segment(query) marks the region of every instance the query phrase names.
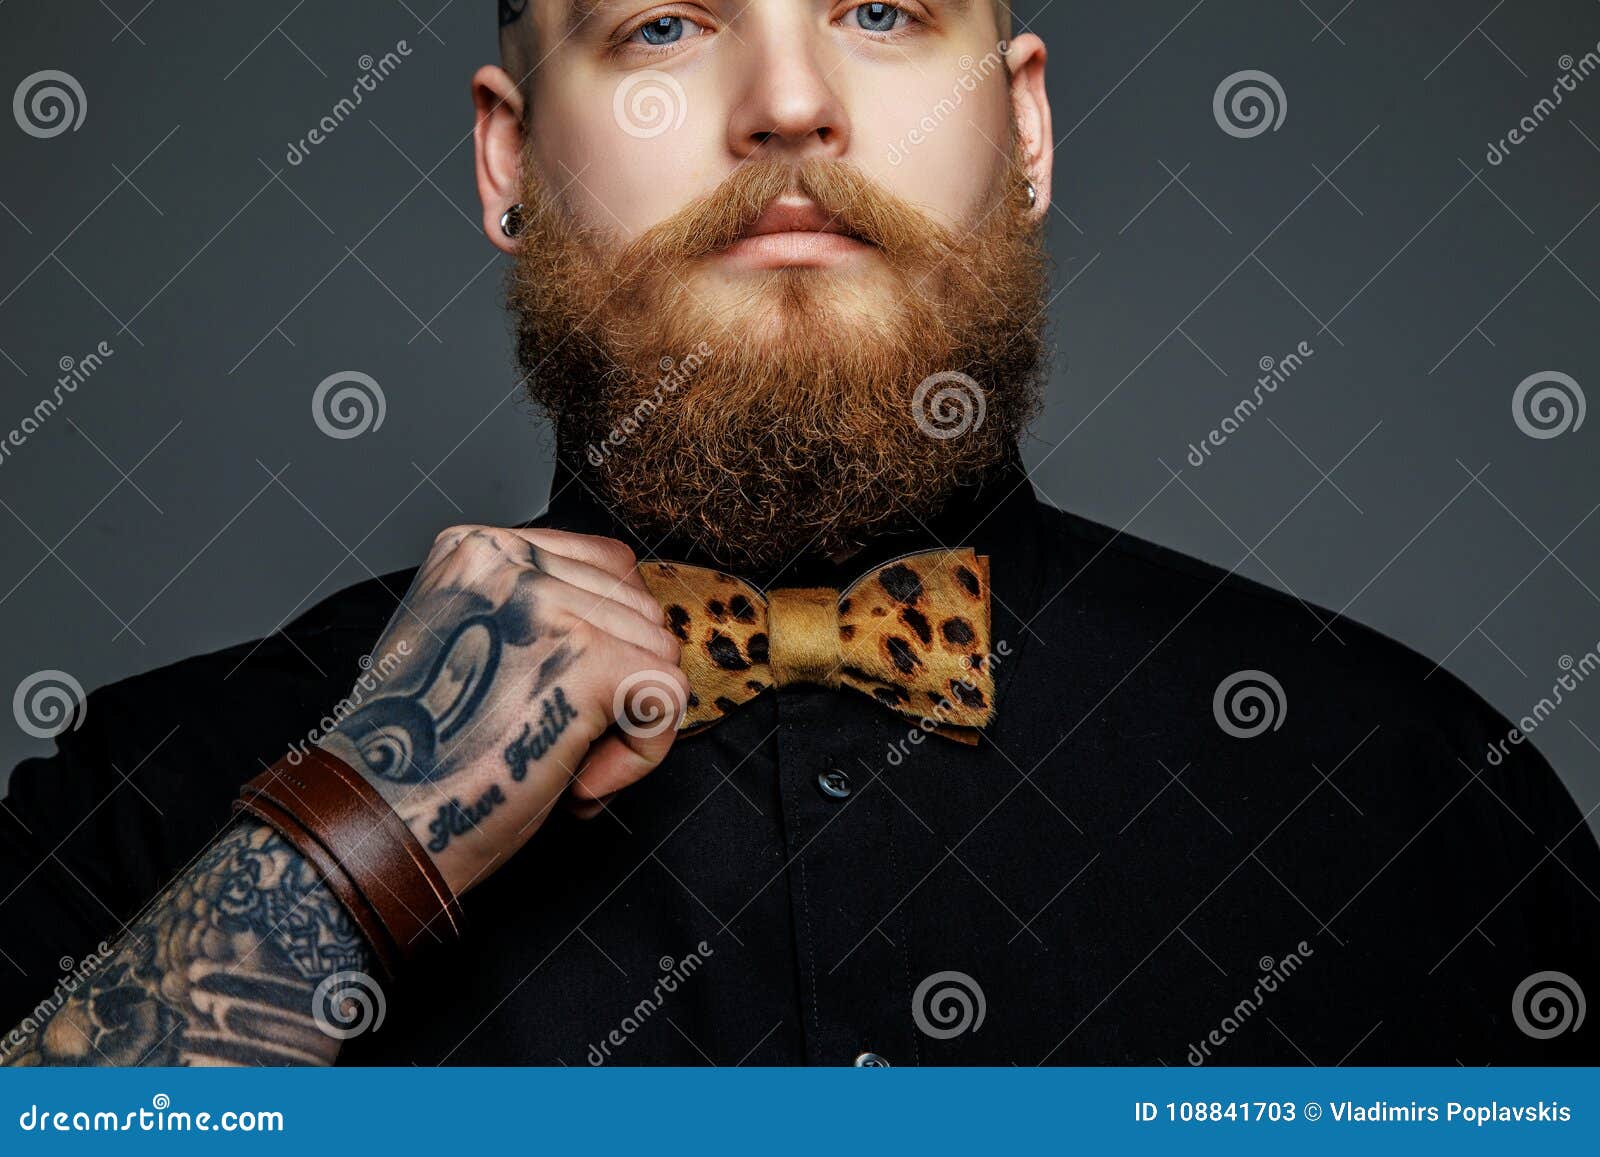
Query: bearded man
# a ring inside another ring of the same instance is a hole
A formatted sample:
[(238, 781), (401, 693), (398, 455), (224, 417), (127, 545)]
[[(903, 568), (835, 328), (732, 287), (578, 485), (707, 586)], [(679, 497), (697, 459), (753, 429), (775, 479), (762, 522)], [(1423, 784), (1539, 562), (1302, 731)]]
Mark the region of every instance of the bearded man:
[[(557, 427), (559, 458), (547, 512), (524, 527), (456, 526), (441, 532), (419, 568), (339, 592), (276, 635), (96, 691), (82, 727), (13, 777), (0, 849), (7, 1060), (26, 1064), (321, 1063), (701, 1064), (1594, 1062), (1596, 1033), (1549, 1031), (1550, 1009), (1600, 990), (1600, 850), (1549, 766), (1483, 700), (1420, 657), (1354, 623), (1044, 505), (1029, 487), (1017, 445), (1039, 402), (1052, 141), (1043, 44), (983, 0), (501, 3), (502, 63), (474, 76), (476, 173), (488, 238), (513, 258), (509, 295), (527, 387)], [(87, 962), (53, 995), (44, 989), (62, 956)]]

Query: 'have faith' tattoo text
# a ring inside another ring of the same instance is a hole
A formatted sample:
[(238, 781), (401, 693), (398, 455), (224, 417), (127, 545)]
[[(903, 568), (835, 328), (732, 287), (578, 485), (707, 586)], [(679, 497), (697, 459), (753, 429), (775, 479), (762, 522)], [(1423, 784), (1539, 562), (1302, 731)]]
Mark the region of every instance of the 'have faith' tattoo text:
[[(524, 723), (521, 734), (504, 749), (504, 758), (513, 781), (520, 782), (526, 778), (530, 764), (541, 759), (578, 715), (565, 696), (562, 688), (556, 687), (549, 696), (542, 698), (537, 731), (532, 723)], [(435, 816), (428, 824), (429, 839), (428, 850), (438, 853), (448, 847), (452, 838), (469, 834), (500, 805), (507, 801), (500, 784), (494, 784), (468, 806), (455, 797), (439, 807)]]
[(551, 695), (541, 701), (542, 709), (537, 721), (539, 725), (536, 732), (532, 724), (524, 723), (522, 733), (505, 749), (504, 756), (514, 781), (521, 782), (526, 776), (529, 764), (542, 758), (578, 714), (568, 701), (559, 685)]

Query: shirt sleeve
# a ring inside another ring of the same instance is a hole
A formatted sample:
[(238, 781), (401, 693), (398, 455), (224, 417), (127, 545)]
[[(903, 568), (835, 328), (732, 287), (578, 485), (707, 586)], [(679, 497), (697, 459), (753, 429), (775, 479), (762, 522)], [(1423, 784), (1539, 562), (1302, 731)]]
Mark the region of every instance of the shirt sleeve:
[[(160, 839), (159, 816), (139, 799), (137, 789), (124, 780), (107, 745), (105, 726), (94, 721), (112, 714), (102, 692), (90, 694), (81, 729), (60, 735), (53, 755), (25, 760), (13, 771), (7, 796), (0, 804), (0, 1048), (13, 1026), (45, 1002), (50, 1002), (81, 968), (92, 965), (119, 936), (143, 899), (136, 890), (148, 877), (148, 841)], [(139, 805), (146, 807), (155, 823), (136, 813)]]
[(1581, 1009), (1600, 991), (1600, 848), (1592, 824), (1599, 803), (1581, 806), (1533, 741), (1473, 692), (1462, 700), (1473, 705), (1458, 729), (1461, 773), (1473, 775), (1466, 789), (1489, 837), (1473, 854), (1500, 858), (1499, 885), (1484, 897), (1478, 924), (1462, 930), (1464, 941), (1454, 952), (1480, 955), (1496, 982), (1484, 998), (1506, 1041), (1505, 1055), (1516, 1063), (1600, 1063), (1600, 1036), (1577, 1029)]
[(394, 609), (391, 591), (407, 589), (409, 571), (337, 592), (274, 635), (186, 659), (91, 691), (77, 727), (57, 737), (55, 753), (18, 764), (0, 807), (0, 1050), (9, 1031), (125, 932), (128, 922), (232, 822), (238, 789), (316, 726), (362, 671), (359, 661)]

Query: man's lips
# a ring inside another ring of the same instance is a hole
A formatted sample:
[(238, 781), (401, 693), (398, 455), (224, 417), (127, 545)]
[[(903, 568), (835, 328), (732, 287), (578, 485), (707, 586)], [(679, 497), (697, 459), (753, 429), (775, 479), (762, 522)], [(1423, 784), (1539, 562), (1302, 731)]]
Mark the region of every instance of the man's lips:
[(761, 236), (787, 232), (825, 233), (849, 236), (848, 231), (833, 217), (826, 214), (811, 201), (780, 198), (767, 207), (747, 229), (744, 236)]
[(737, 240), (722, 251), (722, 256), (742, 266), (767, 269), (803, 265), (829, 265), (871, 249), (869, 243), (853, 235), (839, 222), (808, 200), (781, 198), (766, 208)]

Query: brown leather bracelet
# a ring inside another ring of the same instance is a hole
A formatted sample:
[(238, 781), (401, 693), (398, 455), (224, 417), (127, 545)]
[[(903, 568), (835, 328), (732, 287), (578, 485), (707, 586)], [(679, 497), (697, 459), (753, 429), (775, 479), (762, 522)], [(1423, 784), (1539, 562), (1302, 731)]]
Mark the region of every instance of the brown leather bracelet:
[(428, 942), (459, 937), (464, 925), (459, 903), (441, 873), (403, 821), (377, 790), (345, 762), (318, 747), (303, 748), (297, 762), (286, 756), (242, 787), (239, 806), (266, 820), (291, 841), (324, 876), (372, 945), (381, 965), (392, 974), (399, 963), (409, 959)]
[(240, 799), (235, 802), (235, 810), (251, 814), (273, 828), (298, 851), (323, 879), (370, 947), (375, 961), (386, 979), (395, 979), (400, 961), (397, 949), (385, 927), (339, 864), (293, 817), (258, 794), (250, 800)]

